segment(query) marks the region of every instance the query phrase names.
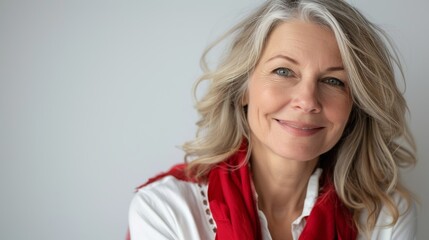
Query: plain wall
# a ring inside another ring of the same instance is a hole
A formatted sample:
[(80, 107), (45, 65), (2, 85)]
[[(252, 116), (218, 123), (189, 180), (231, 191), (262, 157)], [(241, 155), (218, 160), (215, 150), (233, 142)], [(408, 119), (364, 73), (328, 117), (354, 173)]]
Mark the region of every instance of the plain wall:
[[(95, 0), (64, 1), (52, 0), (0, 0), (0, 239), (64, 239), (124, 239), (127, 227), (127, 211), (135, 187), (157, 173), (183, 160), (183, 152), (177, 147), (194, 136), (197, 116), (193, 108), (191, 89), (193, 82), (199, 75), (199, 57), (206, 46), (248, 11), (263, 1), (259, 0), (176, 1), (150, 0), (109, 1)], [(427, 30), (429, 3), (423, 0), (406, 2), (397, 0), (353, 0), (351, 2), (387, 31), (395, 41), (401, 53), (407, 78), (406, 96), (410, 109), (410, 125), (418, 144), (419, 162), (416, 169), (404, 173), (404, 181), (420, 198), (418, 239), (429, 239), (429, 230), (425, 223), (429, 222), (427, 178), (429, 150), (426, 143), (429, 131), (427, 127), (428, 111), (426, 90), (429, 86), (426, 79), (429, 36)]]

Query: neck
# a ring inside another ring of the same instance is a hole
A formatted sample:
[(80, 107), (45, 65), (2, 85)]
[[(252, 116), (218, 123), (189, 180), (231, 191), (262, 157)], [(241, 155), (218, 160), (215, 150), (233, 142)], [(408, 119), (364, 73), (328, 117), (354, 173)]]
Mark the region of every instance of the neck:
[(317, 164), (317, 159), (304, 162), (300, 162), (281, 159), (276, 159), (272, 158), (259, 161), (252, 157), (252, 170), (255, 189), (258, 194), (258, 207), (264, 212), (266, 216), (274, 221), (284, 221), (285, 219), (294, 220), (301, 214), (305, 200), (308, 181), (314, 170)]

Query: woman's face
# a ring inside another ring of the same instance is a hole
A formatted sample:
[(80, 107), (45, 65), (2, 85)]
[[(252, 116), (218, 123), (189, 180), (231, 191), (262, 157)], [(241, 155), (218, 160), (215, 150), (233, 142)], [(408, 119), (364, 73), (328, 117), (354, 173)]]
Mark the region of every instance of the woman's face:
[(252, 150), (252, 156), (261, 158), (280, 157), (284, 159), (300, 161), (317, 160), (319, 156), (332, 148), (339, 140), (347, 123), (352, 107), (352, 103), (347, 75), (343, 65), (336, 39), (333, 34), (328, 28), (312, 23), (296, 20), (278, 25), (273, 31), (267, 40), (263, 53), (250, 77), (248, 89), (244, 102), (248, 105), (248, 120), (251, 132)]

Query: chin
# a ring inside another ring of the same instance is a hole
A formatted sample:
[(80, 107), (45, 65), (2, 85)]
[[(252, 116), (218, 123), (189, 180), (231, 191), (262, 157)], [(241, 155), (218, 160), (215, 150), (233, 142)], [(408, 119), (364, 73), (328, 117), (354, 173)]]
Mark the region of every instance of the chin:
[(286, 152), (284, 151), (280, 151), (276, 154), (285, 159), (301, 162), (306, 162), (318, 159), (321, 154), (315, 154), (317, 153), (312, 154), (308, 151), (298, 152), (294, 149), (292, 155), (290, 151)]

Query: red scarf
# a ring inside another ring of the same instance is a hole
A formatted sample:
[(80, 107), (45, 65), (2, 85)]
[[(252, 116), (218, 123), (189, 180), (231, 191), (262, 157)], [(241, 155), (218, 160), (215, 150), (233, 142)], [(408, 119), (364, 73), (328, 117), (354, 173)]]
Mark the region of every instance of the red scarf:
[[(235, 170), (231, 170), (231, 166), (238, 166), (245, 161), (246, 149), (241, 148), (238, 152), (225, 161), (220, 163), (210, 171), (208, 178), (208, 198), (211, 211), (217, 226), (216, 240), (236, 240), (249, 239), (262, 240), (261, 229), (253, 192), (251, 185), (251, 178), (249, 169), (247, 163)], [(325, 181), (323, 189), (310, 214), (306, 219), (306, 224), (300, 236), (299, 240), (312, 240), (316, 239), (331, 240), (355, 240), (357, 235), (357, 231), (352, 219), (352, 215), (348, 209), (344, 206), (337, 195), (333, 186), (329, 181)], [(180, 180), (194, 182), (192, 179), (187, 178), (184, 173), (185, 165), (181, 164), (174, 167), (168, 172), (151, 179), (140, 188), (163, 177), (171, 175)], [(128, 235), (126, 239), (130, 239)]]

